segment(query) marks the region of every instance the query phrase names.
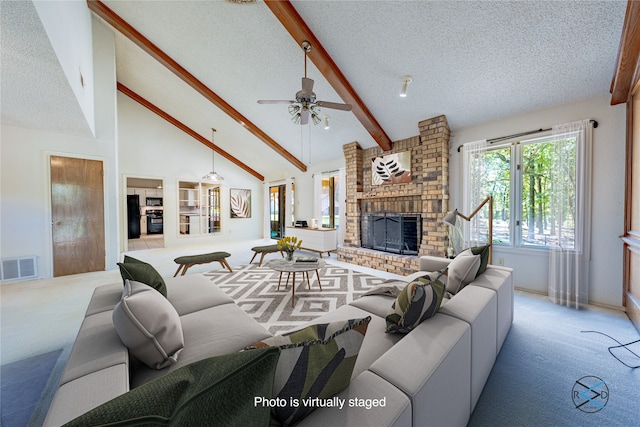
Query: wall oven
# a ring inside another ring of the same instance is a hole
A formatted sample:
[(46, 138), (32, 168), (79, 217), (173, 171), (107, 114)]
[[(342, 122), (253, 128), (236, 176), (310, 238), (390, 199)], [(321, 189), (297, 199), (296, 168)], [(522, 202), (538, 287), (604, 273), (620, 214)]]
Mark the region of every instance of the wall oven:
[(147, 220), (147, 234), (163, 234), (163, 210), (146, 210)]

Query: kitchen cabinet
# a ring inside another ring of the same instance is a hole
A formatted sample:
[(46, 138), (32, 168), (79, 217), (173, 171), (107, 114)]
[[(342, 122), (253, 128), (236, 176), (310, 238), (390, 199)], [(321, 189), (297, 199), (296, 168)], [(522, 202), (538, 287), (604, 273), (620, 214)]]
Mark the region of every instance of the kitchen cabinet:
[(300, 248), (318, 252), (322, 258), (322, 253), (326, 252), (328, 253), (337, 249), (337, 230), (332, 228), (322, 228), (316, 229), (300, 227), (286, 227), (285, 236), (297, 237), (300, 240), (302, 240), (302, 247)]
[(146, 235), (147, 233), (147, 216), (145, 215), (141, 215), (140, 220), (140, 225), (141, 235)]
[(147, 206), (146, 203), (146, 197), (159, 198), (163, 198), (163, 190), (161, 189), (137, 188), (135, 187), (127, 187), (127, 195), (139, 195), (139, 202), (141, 207)]
[(148, 197), (154, 197), (156, 198), (163, 197), (163, 194), (162, 189), (145, 189), (145, 198)]
[(179, 230), (180, 234), (189, 234), (189, 220), (188, 215), (179, 215), (180, 219), (179, 224)]
[(179, 206), (196, 207), (198, 204), (198, 194), (196, 189), (181, 188), (179, 191)]
[(179, 223), (180, 230), (180, 234), (200, 234), (200, 218), (199, 214), (180, 214), (180, 225)]

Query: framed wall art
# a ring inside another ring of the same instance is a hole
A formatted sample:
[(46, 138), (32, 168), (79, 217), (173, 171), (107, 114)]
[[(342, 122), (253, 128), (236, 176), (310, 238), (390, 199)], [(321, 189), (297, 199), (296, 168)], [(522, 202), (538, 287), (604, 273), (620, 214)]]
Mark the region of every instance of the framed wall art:
[(251, 218), (251, 189), (230, 189), (230, 218)]
[(405, 151), (398, 153), (390, 154), (383, 156), (379, 156), (372, 159), (372, 184), (374, 185), (402, 183), (407, 183), (411, 182), (411, 151)]

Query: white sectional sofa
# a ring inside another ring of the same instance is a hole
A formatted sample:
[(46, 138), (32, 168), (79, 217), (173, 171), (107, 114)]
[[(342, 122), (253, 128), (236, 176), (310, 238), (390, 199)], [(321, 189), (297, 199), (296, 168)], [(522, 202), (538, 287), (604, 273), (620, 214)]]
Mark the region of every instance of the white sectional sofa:
[[(444, 303), (436, 315), (420, 324), (407, 335), (385, 333), (385, 317), (394, 298), (381, 295), (366, 296), (316, 319), (312, 323), (327, 323), (332, 321), (371, 317), (348, 388), (337, 395), (346, 399), (377, 399), (384, 407), (366, 407), (318, 408), (300, 422), (299, 426), (466, 426), (510, 327), (513, 317), (513, 289), (512, 270), (504, 267), (488, 266), (486, 271)], [(59, 426), (90, 410), (134, 388), (198, 360), (239, 351), (247, 346), (271, 336), (269, 332), (244, 312), (227, 296), (201, 274), (165, 279), (169, 301), (179, 314), (184, 336), (184, 348), (177, 363), (159, 371), (135, 362), (118, 336), (113, 325), (112, 310), (121, 298), (122, 283), (98, 287), (95, 291), (45, 421), (45, 426)], [(449, 260), (431, 257), (421, 257), (420, 270), (433, 271), (446, 267)]]

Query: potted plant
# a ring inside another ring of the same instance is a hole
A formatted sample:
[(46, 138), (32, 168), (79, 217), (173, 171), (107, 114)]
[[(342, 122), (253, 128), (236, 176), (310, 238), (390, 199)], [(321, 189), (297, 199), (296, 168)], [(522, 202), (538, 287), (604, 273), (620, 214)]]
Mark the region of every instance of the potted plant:
[(294, 236), (286, 236), (277, 241), (278, 249), (286, 252), (286, 261), (293, 261), (293, 252), (301, 247), (302, 240), (298, 240), (298, 238)]

